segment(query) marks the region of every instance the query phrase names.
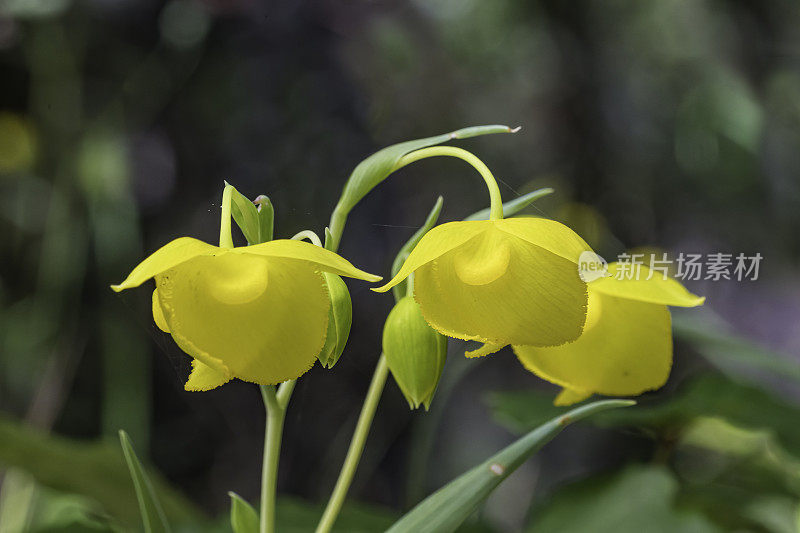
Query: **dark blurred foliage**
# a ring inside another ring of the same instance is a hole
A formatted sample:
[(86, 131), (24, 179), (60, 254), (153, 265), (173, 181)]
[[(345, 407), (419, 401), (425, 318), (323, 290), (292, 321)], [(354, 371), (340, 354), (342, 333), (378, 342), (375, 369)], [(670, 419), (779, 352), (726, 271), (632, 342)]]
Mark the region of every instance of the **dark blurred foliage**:
[[(477, 124), (522, 125), (521, 133), (464, 140), (497, 174), (506, 200), (544, 185), (557, 191), (529, 210), (570, 224), (607, 258), (640, 246), (679, 252), (763, 254), (759, 281), (690, 282), (692, 291), (708, 296), (706, 307), (756, 344), (772, 349), (781, 369), (800, 364), (800, 282), (797, 276), (800, 240), (800, 7), (789, 1), (546, 1), (498, 0), (258, 2), (254, 1), (2, 0), (0, 15), (0, 409), (9, 416), (35, 428), (78, 439), (114, 438), (122, 427), (173, 485), (212, 514), (227, 511), (227, 490), (257, 500), (264, 415), (256, 387), (238, 381), (206, 394), (183, 392), (189, 359), (151, 323), (148, 289), (116, 295), (109, 290), (147, 253), (183, 234), (215, 242), (223, 179), (251, 198), (266, 193), (276, 208), (276, 235), (286, 238), (305, 228), (322, 232), (346, 178), (358, 162), (381, 146)], [(431, 413), (409, 412), (394, 382), (387, 385), (351, 497), (399, 511), (511, 440), (507, 431), (493, 422), (485, 394), (497, 390), (554, 390), (523, 370), (508, 350), (470, 367), (459, 358), (464, 344), (453, 341), (444, 383)], [(626, 498), (641, 483), (668, 499), (675, 494), (725, 528), (724, 512), (691, 496), (704, 481), (692, 479), (681, 492), (663, 468), (683, 457), (646, 430), (572, 428), (509, 480), (489, 501), (482, 518), (500, 530), (519, 530), (532, 500), (556, 502), (543, 513), (542, 528), (559, 529), (560, 508), (581, 506), (583, 488), (555, 489), (600, 473), (592, 491)], [(280, 472), (280, 491), (319, 504), (332, 488), (379, 350), (382, 325), (392, 298), (371, 293), (365, 283), (349, 283), (354, 304), (353, 329), (346, 353), (331, 372), (317, 366), (299, 381), (289, 412)], [(351, 215), (340, 253), (365, 270), (386, 274), (398, 248), (422, 222), (439, 193), (445, 197), (442, 221), (458, 219), (486, 206), (489, 198), (473, 171), (458, 161), (429, 160), (397, 173), (365, 199)], [(726, 367), (726, 350), (714, 360), (690, 342), (678, 342), (673, 379), (664, 390), (644, 398), (667, 399), (704, 367)], [(800, 380), (789, 371), (768, 374), (738, 365), (764, 389), (791, 404), (800, 400)], [(26, 483), (24, 471), (13, 469), (5, 476), (4, 495)], [(744, 525), (757, 530), (782, 531), (755, 517)], [(775, 491), (792, 506), (800, 497), (796, 489)], [(774, 516), (771, 499), (752, 516)]]

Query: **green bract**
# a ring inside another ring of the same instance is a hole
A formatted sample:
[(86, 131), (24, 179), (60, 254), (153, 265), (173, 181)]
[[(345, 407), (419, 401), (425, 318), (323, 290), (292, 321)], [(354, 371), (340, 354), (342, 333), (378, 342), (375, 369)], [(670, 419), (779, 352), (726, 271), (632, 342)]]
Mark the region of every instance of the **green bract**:
[(385, 323), (383, 335), (383, 349), (389, 368), (411, 408), (416, 409), (422, 403), (428, 410), (438, 384), (445, 363), (447, 351), (447, 338), (434, 330), (426, 323), (416, 302), (411, 296), (406, 296), (399, 301), (390, 313)]
[(347, 286), (340, 276), (328, 273), (323, 273), (328, 288), (331, 302), (326, 340), (322, 351), (318, 354), (318, 359), (323, 366), (327, 368), (333, 367), (343, 352), (348, 339), (352, 321), (352, 304)]

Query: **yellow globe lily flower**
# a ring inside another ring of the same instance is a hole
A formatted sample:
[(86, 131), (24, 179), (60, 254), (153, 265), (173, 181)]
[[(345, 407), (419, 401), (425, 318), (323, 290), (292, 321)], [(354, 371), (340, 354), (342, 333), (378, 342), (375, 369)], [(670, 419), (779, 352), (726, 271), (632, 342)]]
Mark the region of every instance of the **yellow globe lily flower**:
[(614, 396), (637, 395), (663, 386), (669, 375), (672, 363), (672, 343), (671, 318), (668, 306), (693, 307), (701, 305), (706, 298), (692, 294), (674, 279), (666, 278), (660, 273), (652, 273), (643, 265), (637, 279), (616, 279), (617, 262), (609, 265), (609, 276), (588, 283), (589, 301), (587, 319), (583, 334), (573, 342), (557, 347), (513, 346), (513, 350), (523, 365), (534, 374), (564, 388), (554, 401), (555, 405), (567, 405), (581, 401), (595, 393)]
[(193, 358), (193, 369), (186, 385), (187, 390), (203, 391), (222, 385), (234, 377), (264, 385), (274, 384), (296, 378), (310, 369), (325, 344), (331, 302), (323, 272), (375, 282), (382, 278), (360, 270), (338, 255), (315, 245), (297, 240), (277, 240), (246, 247), (217, 247), (189, 237), (181, 237), (167, 244), (142, 261), (121, 284), (111, 287), (117, 292), (138, 286), (155, 277), (156, 289), (153, 293), (153, 317), (158, 327), (171, 335), (180, 348)]
[(372, 290), (384, 293), (414, 272), (414, 295), (425, 319), (434, 329), (447, 336), (483, 342), (484, 347), (466, 354), (471, 357), (492, 353), (509, 344), (553, 346), (572, 341), (581, 335), (586, 317), (588, 296), (586, 283), (579, 276), (578, 263), (581, 253), (592, 250), (576, 233), (558, 222), (539, 218), (496, 218), (491, 220), (451, 222), (435, 227), (424, 236), (410, 254), (398, 273), (388, 284)]

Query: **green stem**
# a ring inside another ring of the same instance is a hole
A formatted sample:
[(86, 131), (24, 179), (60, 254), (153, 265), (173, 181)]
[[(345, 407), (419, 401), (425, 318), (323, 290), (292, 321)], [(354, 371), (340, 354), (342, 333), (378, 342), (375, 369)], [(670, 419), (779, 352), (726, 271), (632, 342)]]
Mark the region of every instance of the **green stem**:
[(262, 396), (266, 410), (266, 421), (262, 470), (262, 480), (260, 504), (260, 533), (275, 533), (275, 519), (277, 484), (277, 476), (283, 428), (287, 405), (295, 384), (295, 379), (282, 384), (277, 392), (274, 386), (260, 386)]
[(294, 240), (298, 240), (307, 239), (317, 246), (322, 247), (322, 243), (320, 239), (316, 233), (310, 230), (303, 230), (294, 235), (291, 239)]
[(221, 209), (220, 234), (219, 239), (219, 244), (221, 248), (234, 248), (232, 237), (231, 222), (231, 210), (232, 194), (233, 188), (226, 183), (223, 194)]
[[(315, 533), (328, 533), (333, 526), (343, 504), (358, 465), (373, 418), (388, 375), (388, 366), (382, 353), (376, 368), (353, 436), (346, 457), (335, 486), (319, 524)], [(489, 191), (490, 199), (490, 220), (499, 220), (503, 218), (503, 208), (501, 194), (496, 180), (491, 172), (483, 162), (468, 151), (456, 147), (446, 146), (435, 146), (414, 151), (400, 158), (392, 170), (393, 172), (407, 165), (425, 158), (439, 156), (449, 156), (461, 159), (473, 166), (483, 178)], [(349, 210), (338, 203), (332, 214), (329, 226), (331, 234), (329, 250), (337, 252)], [(304, 238), (304, 232), (300, 232), (295, 237)]]
[(450, 146), (434, 146), (414, 151), (405, 155), (398, 161), (393, 169), (393, 172), (409, 164), (426, 158), (438, 156), (449, 156), (459, 158), (473, 166), (480, 174), (484, 180), (489, 191), (490, 199), (490, 220), (499, 220), (503, 218), (503, 211), (502, 200), (498, 184), (490, 170), (481, 160), (471, 153), (461, 148)]
[(341, 509), (351, 484), (361, 457), (365, 444), (388, 374), (388, 366), (385, 356), (381, 354), (368, 391), (343, 465), (339, 477), (315, 533), (327, 533), (331, 531)]

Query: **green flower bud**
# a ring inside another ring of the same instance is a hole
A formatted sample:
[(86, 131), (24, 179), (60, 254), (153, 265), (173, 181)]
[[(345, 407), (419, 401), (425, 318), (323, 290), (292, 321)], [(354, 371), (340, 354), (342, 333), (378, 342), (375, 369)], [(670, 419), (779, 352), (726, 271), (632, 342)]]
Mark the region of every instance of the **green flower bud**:
[(387, 318), (383, 333), (383, 349), (389, 368), (411, 408), (416, 409), (422, 403), (428, 410), (445, 364), (447, 349), (447, 338), (433, 330), (424, 319), (418, 304), (411, 296), (406, 296), (399, 300)]
[(331, 302), (326, 340), (323, 348), (318, 357), (321, 364), (327, 368), (332, 368), (342, 354), (349, 336), (352, 320), (352, 307), (350, 295), (345, 282), (337, 275), (329, 273), (323, 273), (329, 291)]

